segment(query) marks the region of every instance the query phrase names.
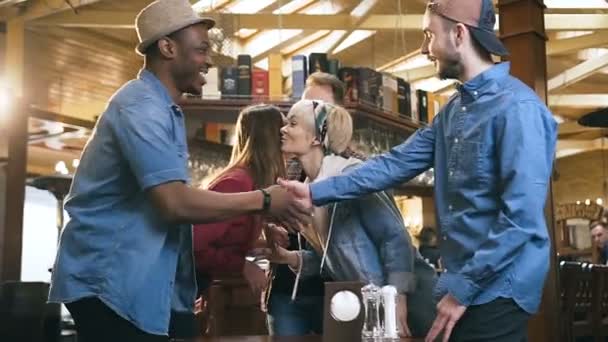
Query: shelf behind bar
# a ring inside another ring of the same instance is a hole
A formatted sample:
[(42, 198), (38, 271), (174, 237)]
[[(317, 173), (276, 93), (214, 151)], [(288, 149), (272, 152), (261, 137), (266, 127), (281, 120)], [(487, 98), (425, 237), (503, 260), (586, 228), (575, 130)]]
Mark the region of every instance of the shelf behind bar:
[[(239, 111), (248, 106), (253, 104), (262, 103), (270, 104), (279, 107), (282, 111), (287, 112), (295, 102), (287, 99), (279, 100), (272, 99), (268, 100), (242, 99), (203, 99), (191, 97), (180, 100), (180, 105), (186, 114), (203, 118), (208, 122), (231, 123), (235, 123), (238, 116)], [(346, 103), (344, 107), (350, 111), (354, 117), (369, 119), (393, 128), (404, 131), (408, 133), (412, 133), (419, 128), (423, 127), (423, 124), (407, 118), (399, 116), (397, 113), (390, 113), (374, 106), (363, 103)]]

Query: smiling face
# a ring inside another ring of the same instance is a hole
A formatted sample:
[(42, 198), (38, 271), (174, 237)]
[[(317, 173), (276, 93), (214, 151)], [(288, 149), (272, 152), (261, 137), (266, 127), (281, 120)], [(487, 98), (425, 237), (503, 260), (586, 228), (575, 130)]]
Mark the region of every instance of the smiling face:
[(455, 31), (457, 24), (441, 17), (427, 10), (424, 15), (423, 20), (423, 27), (424, 39), (421, 48), (421, 53), (427, 55), (428, 59), (434, 63), (439, 79), (459, 79), (463, 72), (463, 65), (462, 60), (455, 43)]
[(314, 131), (314, 113), (312, 101), (301, 100), (297, 102), (290, 110), (287, 116), (285, 125), (281, 129), (281, 134), (282, 152), (297, 156), (301, 156), (306, 154), (316, 147), (321, 147), (316, 138)]
[(171, 67), (171, 71), (177, 87), (179, 91), (196, 95), (201, 95), (202, 87), (206, 82), (203, 75), (207, 73), (208, 69), (212, 63), (210, 56), (210, 44), (208, 34), (208, 27), (204, 24), (197, 24), (186, 28), (176, 33), (172, 39), (176, 46), (176, 50)]

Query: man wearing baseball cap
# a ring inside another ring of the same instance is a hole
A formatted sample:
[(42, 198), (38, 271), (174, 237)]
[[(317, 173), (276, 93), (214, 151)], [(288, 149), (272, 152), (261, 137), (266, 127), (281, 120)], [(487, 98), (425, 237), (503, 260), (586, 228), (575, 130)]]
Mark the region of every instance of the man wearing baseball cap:
[[(208, 30), (215, 24), (211, 18), (201, 18), (192, 9), (189, 0), (157, 0), (142, 10), (134, 20), (139, 40), (136, 51), (145, 58), (145, 63), (137, 78), (127, 83), (112, 96), (83, 152), (65, 207), (71, 218), (62, 234), (53, 273), (49, 301), (65, 303), (75, 321), (79, 342), (104, 341), (167, 341), (171, 315), (192, 313), (196, 294), (192, 249), (192, 223), (204, 223), (252, 213), (266, 213), (281, 217), (288, 210), (296, 211), (300, 208), (285, 190), (277, 186), (264, 190), (245, 193), (223, 194), (188, 187), (188, 158), (184, 114), (176, 103), (183, 93), (199, 94), (205, 81), (203, 75), (210, 64)], [(303, 221), (309, 216), (308, 210), (299, 210)]]
[(459, 80), (457, 92), (428, 126), (419, 130), (406, 141), (385, 154), (370, 160), (350, 173), (308, 185), (290, 181), (280, 181), (308, 205), (319, 206), (396, 186), (433, 167), (435, 171), (435, 199), (439, 227), (440, 252), (445, 270), (438, 281), (435, 292), (438, 302), (438, 315), (426, 338), (426, 342), (435, 341), (438, 336), (444, 341), (473, 341), (518, 342), (526, 340), (528, 319), (538, 309), (549, 264), (550, 245), (544, 214), (544, 208), (557, 138), (557, 125), (548, 109), (532, 90), (509, 74), (509, 63), (493, 64), (492, 55), (504, 56), (509, 54), (494, 32), (495, 18), (492, 0), (431, 0), (427, 5), (423, 23), (424, 41), (420, 50), (435, 64), (439, 78)]

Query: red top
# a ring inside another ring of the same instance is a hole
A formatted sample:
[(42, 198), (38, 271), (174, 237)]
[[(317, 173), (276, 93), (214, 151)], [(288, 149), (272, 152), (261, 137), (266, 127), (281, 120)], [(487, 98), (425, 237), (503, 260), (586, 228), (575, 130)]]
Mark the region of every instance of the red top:
[[(212, 275), (226, 273), (242, 273), (246, 256), (261, 233), (261, 226), (259, 218), (255, 215), (244, 215), (225, 221), (214, 223), (193, 225), (193, 246), (197, 272)], [(223, 175), (212, 183), (208, 190), (226, 193), (245, 192), (254, 190), (253, 179), (245, 168), (234, 168)]]

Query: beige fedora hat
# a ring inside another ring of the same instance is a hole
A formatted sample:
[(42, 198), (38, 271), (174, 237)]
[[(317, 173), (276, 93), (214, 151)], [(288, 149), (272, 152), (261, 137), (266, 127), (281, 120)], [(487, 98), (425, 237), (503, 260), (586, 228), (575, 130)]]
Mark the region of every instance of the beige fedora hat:
[(161, 38), (186, 27), (199, 23), (206, 23), (210, 29), (215, 23), (214, 19), (207, 17), (200, 17), (192, 8), (189, 0), (156, 0), (141, 10), (135, 19), (135, 24), (139, 42), (136, 48), (136, 52), (141, 55), (144, 55), (146, 49)]

